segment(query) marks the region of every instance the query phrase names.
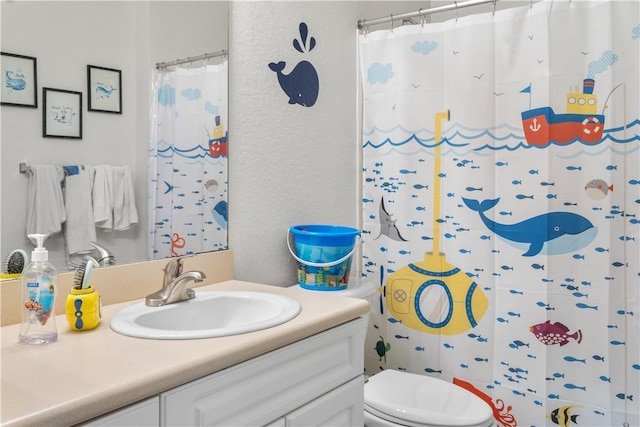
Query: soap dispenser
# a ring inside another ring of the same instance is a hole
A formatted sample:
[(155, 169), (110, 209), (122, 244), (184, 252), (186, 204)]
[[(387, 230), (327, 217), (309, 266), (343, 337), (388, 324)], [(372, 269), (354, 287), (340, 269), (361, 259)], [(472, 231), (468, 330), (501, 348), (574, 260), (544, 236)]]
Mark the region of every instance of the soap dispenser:
[(48, 262), (48, 252), (43, 246), (44, 240), (47, 236), (43, 234), (31, 234), (27, 236), (38, 243), (32, 253), (31, 261), (21, 275), (22, 289), (21, 325), (19, 335), (19, 341), (26, 344), (43, 344), (57, 341), (57, 332), (54, 309), (56, 298), (58, 273), (53, 265)]

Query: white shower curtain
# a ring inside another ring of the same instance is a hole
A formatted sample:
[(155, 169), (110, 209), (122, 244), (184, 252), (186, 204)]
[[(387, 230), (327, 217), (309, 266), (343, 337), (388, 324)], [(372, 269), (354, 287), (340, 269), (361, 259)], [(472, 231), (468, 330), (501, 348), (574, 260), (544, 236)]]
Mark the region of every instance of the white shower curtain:
[(152, 107), (152, 126), (150, 131), (148, 208), (149, 212), (149, 257), (153, 259), (227, 248), (227, 207), (228, 165), (227, 161), (228, 145), (228, 93), (227, 60), (219, 64), (155, 72), (154, 97)]
[(434, 376), (462, 385), (492, 405), (497, 425), (571, 425), (586, 426), (639, 425), (640, 373), (640, 233), (640, 83), (640, 2), (578, 1), (551, 1), (439, 23), (407, 26), (362, 34), (359, 43), (363, 86), (363, 276), (380, 288), (370, 331), (378, 338), (365, 359), (368, 374), (394, 369)]

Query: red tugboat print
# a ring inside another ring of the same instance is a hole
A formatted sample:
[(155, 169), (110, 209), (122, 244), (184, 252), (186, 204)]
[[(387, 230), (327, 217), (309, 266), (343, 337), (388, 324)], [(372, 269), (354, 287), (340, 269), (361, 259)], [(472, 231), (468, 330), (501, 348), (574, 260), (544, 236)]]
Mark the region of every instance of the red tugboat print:
[(569, 92), (566, 96), (566, 114), (556, 114), (551, 107), (544, 107), (528, 110), (521, 113), (523, 128), (526, 140), (529, 145), (545, 147), (552, 142), (562, 145), (577, 141), (587, 144), (594, 144), (599, 142), (602, 138), (604, 127), (604, 115), (597, 114), (598, 103), (597, 96), (593, 93), (595, 80), (588, 78), (583, 81), (583, 92)]
[(228, 132), (224, 131), (224, 126), (221, 122), (221, 117), (216, 115), (215, 120), (215, 125), (213, 129), (213, 138), (209, 140), (209, 155), (214, 158), (224, 157), (228, 157)]

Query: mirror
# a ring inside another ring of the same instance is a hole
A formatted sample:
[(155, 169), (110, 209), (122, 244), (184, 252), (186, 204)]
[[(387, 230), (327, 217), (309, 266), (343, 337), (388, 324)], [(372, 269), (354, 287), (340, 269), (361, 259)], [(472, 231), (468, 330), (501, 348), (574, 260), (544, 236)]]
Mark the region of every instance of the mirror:
[[(1, 196), (0, 253), (4, 259), (12, 249), (20, 248), (30, 253), (33, 248), (26, 235), (28, 175), (19, 171), (19, 164), (78, 165), (127, 165), (131, 171), (138, 221), (136, 226), (120, 231), (96, 231), (97, 243), (111, 251), (118, 264), (147, 260), (153, 258), (149, 254), (148, 168), (150, 132), (150, 107), (155, 64), (228, 49), (228, 3), (224, 1), (121, 1), (72, 2), (54, 1), (6, 1), (1, 3), (1, 51), (36, 58), (36, 107), (2, 105), (1, 125), (0, 170)], [(82, 139), (43, 137), (44, 87), (81, 93), (82, 99), (81, 119)], [(88, 65), (115, 69), (121, 72), (121, 114), (89, 110)], [(51, 235), (45, 243), (51, 261), (61, 273), (69, 269), (65, 239), (62, 232)], [(220, 59), (212, 59), (208, 64), (216, 64)], [(207, 131), (214, 134), (212, 124)]]

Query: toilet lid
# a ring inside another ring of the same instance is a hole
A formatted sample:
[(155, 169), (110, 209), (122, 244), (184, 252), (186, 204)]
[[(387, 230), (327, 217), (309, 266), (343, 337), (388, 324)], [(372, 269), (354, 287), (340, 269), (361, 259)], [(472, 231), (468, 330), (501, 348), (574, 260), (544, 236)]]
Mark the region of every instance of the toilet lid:
[(489, 425), (493, 415), (492, 408), (480, 398), (464, 389), (449, 382), (428, 376), (397, 371), (388, 369), (381, 372), (371, 377), (365, 385), (364, 399), (365, 405), (373, 409), (382, 417), (395, 422), (422, 425), (457, 426), (482, 426)]

